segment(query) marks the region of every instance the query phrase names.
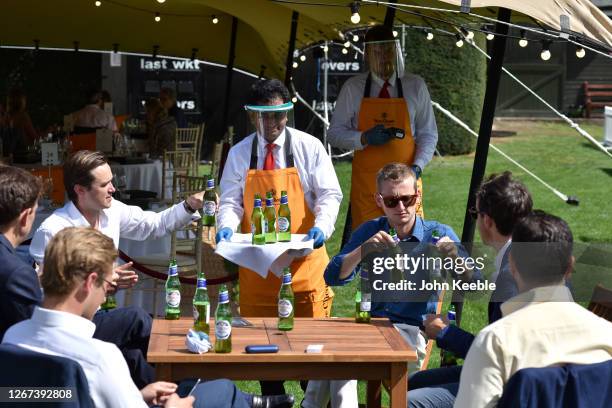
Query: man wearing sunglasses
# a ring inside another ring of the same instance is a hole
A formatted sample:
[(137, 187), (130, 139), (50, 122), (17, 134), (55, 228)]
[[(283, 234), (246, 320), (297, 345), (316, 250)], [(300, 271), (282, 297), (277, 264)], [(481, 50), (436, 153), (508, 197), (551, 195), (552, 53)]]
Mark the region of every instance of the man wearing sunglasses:
[[(412, 166), (422, 193), (420, 173), (433, 157), (438, 138), (437, 127), (427, 86), (421, 77), (404, 71), (403, 54), (398, 40), (394, 36), (391, 28), (378, 24), (369, 29), (365, 36), (365, 60), (368, 66), (368, 71), (351, 78), (344, 83), (337, 99), (328, 134), (329, 143), (337, 148), (355, 151), (352, 166), (352, 181), (350, 206), (353, 230), (366, 221), (384, 214), (371, 198), (376, 192), (375, 180), (377, 171), (388, 163), (399, 162)], [(418, 209), (422, 216), (420, 203)]]
[[(420, 248), (420, 243), (429, 243), (435, 229), (442, 238), (436, 243), (441, 257), (468, 257), (467, 251), (456, 244), (460, 240), (450, 226), (434, 221), (424, 220), (417, 215), (417, 206), (421, 197), (414, 171), (408, 165), (401, 163), (390, 163), (379, 170), (376, 178), (377, 192), (372, 198), (385, 215), (364, 223), (352, 233), (348, 243), (343, 247), (340, 253), (332, 258), (325, 271), (325, 281), (331, 286), (343, 286), (355, 279), (364, 248), (376, 244), (383, 244), (387, 246), (396, 246), (395, 242), (389, 233), (390, 228), (394, 228), (401, 241), (411, 243)], [(416, 349), (419, 361), (414, 369), (418, 369), (425, 355), (426, 341), (418, 329), (422, 326), (423, 318), (432, 307), (427, 301), (412, 301), (410, 302), (371, 302), (371, 317), (385, 317), (392, 321), (406, 340)], [(356, 381), (332, 381), (330, 385), (325, 381), (310, 381), (305, 397), (305, 401), (317, 401), (316, 404), (302, 404), (306, 408), (315, 407), (331, 394), (332, 406), (337, 406), (335, 401), (352, 401), (350, 393), (356, 393)], [(423, 293), (423, 298), (437, 299), (437, 293)], [(416, 271), (415, 280), (421, 280), (422, 271)]]

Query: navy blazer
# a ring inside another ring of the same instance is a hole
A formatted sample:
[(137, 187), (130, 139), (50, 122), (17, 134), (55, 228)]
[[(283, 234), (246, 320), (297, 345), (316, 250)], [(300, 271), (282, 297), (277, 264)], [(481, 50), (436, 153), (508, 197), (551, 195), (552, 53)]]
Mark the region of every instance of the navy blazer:
[[(502, 259), (500, 271), (496, 280), (496, 288), (491, 295), (491, 298), (488, 305), (488, 311), (489, 325), (502, 317), (501, 310), (501, 304), (510, 299), (518, 294), (518, 288), (511, 274), (509, 263), (510, 246), (508, 247)], [(436, 338), (437, 346), (443, 349), (451, 351), (461, 358), (465, 358), (470, 347), (475, 337), (474, 335), (455, 326), (449, 326), (440, 332)]]
[(612, 400), (612, 359), (599, 363), (583, 365), (573, 364), (558, 367), (530, 368), (521, 369), (514, 374), (505, 386), (503, 393), (497, 405), (498, 408), (605, 408), (610, 407)]
[(42, 301), (42, 292), (40, 288), (40, 284), (35, 270), (18, 256), (15, 249), (2, 233), (0, 235), (0, 342), (9, 327), (16, 323), (30, 318), (34, 310), (34, 306), (39, 305)]
[(27, 388), (34, 387), (70, 387), (77, 395), (70, 401), (59, 400), (47, 405), (56, 408), (94, 408), (94, 404), (91, 398), (87, 379), (81, 366), (77, 361), (64, 357), (39, 353), (16, 345), (4, 343), (0, 345), (0, 359), (3, 363), (5, 369), (0, 370), (0, 386), (7, 387), (23, 387)]

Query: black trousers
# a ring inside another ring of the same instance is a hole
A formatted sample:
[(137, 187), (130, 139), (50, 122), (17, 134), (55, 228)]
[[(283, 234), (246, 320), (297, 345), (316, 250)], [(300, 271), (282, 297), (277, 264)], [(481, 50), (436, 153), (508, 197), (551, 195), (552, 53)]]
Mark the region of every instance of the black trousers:
[(122, 352), (130, 370), (131, 377), (139, 389), (155, 381), (155, 372), (153, 367), (146, 362), (146, 357), (152, 325), (152, 317), (141, 308), (133, 306), (128, 306), (106, 311), (99, 310), (94, 316), (93, 321), (96, 325), (96, 330), (93, 337), (97, 339), (115, 344)]

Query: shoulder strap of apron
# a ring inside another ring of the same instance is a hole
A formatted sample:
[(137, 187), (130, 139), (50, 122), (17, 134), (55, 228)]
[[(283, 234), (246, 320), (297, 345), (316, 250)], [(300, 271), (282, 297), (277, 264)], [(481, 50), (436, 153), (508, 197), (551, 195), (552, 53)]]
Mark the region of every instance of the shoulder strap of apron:
[[(367, 77), (364, 89), (364, 93), (363, 97), (365, 98), (369, 98), (370, 97), (371, 87), (371, 73), (369, 73)], [(401, 81), (399, 77), (396, 78), (396, 83), (398, 91), (397, 90), (398, 96), (398, 98), (403, 98), (403, 89)]]
[[(294, 167), (294, 157), (292, 152), (291, 135), (288, 129), (285, 128), (286, 137), (285, 144), (286, 168)], [(250, 164), (249, 168), (252, 170), (257, 170), (257, 153), (258, 139), (257, 134), (255, 134), (252, 145), (251, 154)]]

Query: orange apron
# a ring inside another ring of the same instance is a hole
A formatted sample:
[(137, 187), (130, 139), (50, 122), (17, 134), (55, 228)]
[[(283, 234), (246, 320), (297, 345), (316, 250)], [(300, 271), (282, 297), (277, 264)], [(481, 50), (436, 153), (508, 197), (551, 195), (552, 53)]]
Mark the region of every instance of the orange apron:
[[(287, 191), (291, 216), (291, 233), (306, 234), (314, 225), (314, 216), (307, 205), (297, 169), (295, 168), (291, 146), (291, 135), (286, 128), (286, 141), (285, 145), (286, 159), (286, 169), (257, 170), (257, 135), (253, 140), (250, 165), (246, 178), (243, 196), (244, 213), (241, 225), (242, 231), (251, 231), (251, 218), (254, 194), (259, 193), (263, 198), (268, 190), (273, 192), (278, 214), (279, 199), (281, 190)], [(291, 265), (292, 283), (295, 299), (295, 317), (330, 317), (333, 292), (325, 283), (323, 273), (329, 262), (329, 258), (324, 245), (303, 258), (295, 259)], [(250, 269), (239, 267), (240, 296), (240, 314), (246, 317), (270, 317), (277, 316), (278, 293), (281, 285), (281, 279), (270, 272), (266, 279)]]
[[(385, 214), (376, 204), (374, 197), (377, 192), (376, 183), (376, 176), (378, 171), (387, 164), (394, 162), (400, 162), (409, 165), (413, 165), (416, 147), (410, 124), (410, 118), (407, 103), (404, 98), (401, 81), (397, 77), (398, 98), (369, 98), (371, 85), (371, 75), (368, 75), (360, 108), (358, 120), (358, 130), (365, 131), (380, 123), (386, 127), (396, 127), (404, 130), (405, 136), (401, 139), (394, 138), (385, 144), (380, 146), (368, 145), (362, 150), (355, 151), (352, 166), (351, 208), (352, 230), (356, 230), (363, 222), (376, 218)], [(417, 213), (423, 218), (422, 201), (417, 204)], [(417, 184), (422, 194), (422, 184), (420, 178)]]

